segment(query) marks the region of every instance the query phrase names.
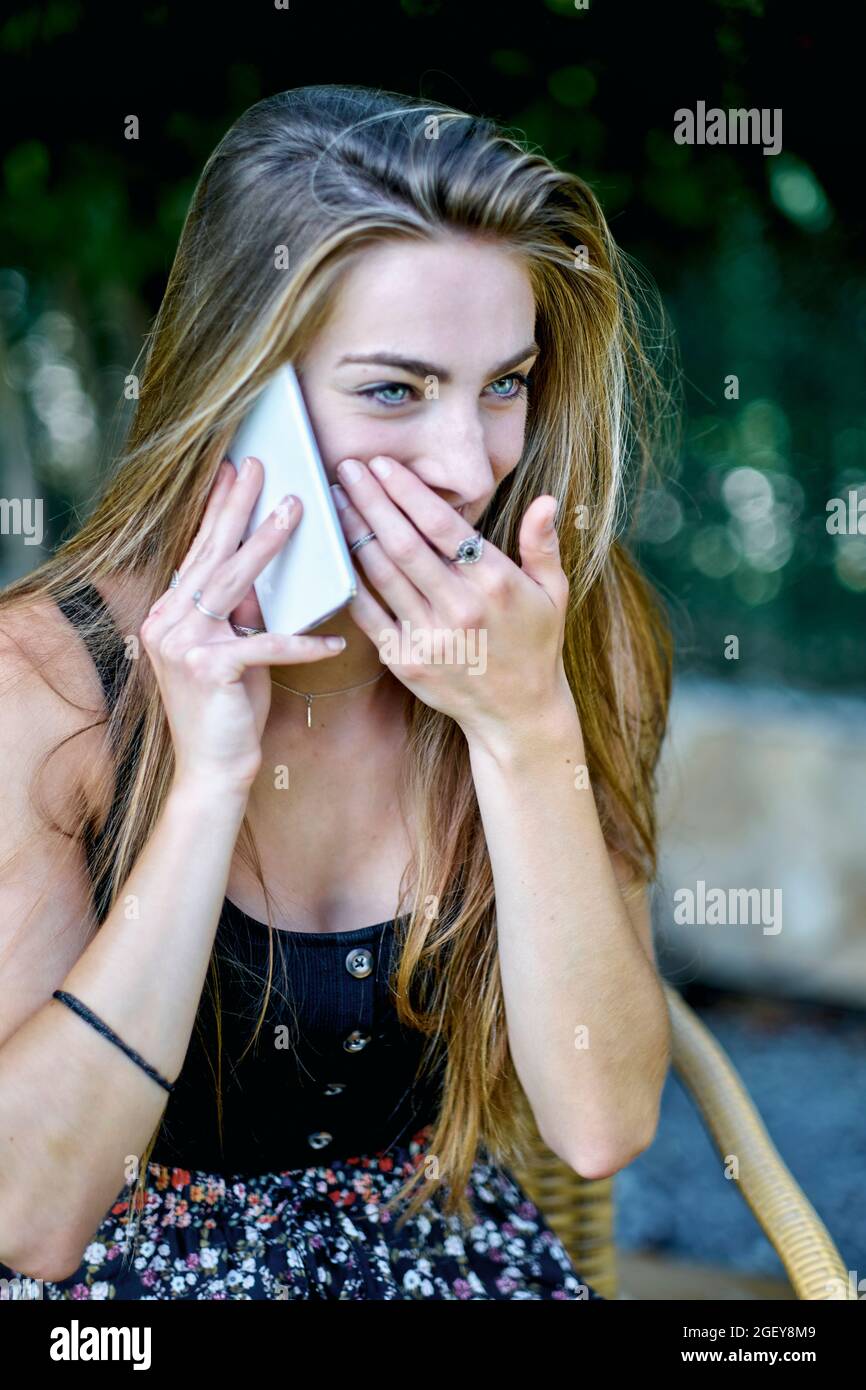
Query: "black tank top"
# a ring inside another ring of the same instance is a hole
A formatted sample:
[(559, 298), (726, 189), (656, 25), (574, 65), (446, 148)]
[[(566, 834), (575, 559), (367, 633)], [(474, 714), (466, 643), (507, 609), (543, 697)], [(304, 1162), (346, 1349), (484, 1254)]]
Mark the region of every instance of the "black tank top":
[[(218, 1174), (249, 1175), (307, 1167), (358, 1155), (387, 1151), (435, 1119), (440, 1097), (442, 1060), (434, 1076), (415, 1080), (424, 1036), (399, 1024), (388, 972), (395, 961), (406, 916), (353, 931), (322, 934), (277, 930), (268, 1008), (255, 1044), (250, 1046), (263, 997), (268, 965), (268, 928), (225, 898), (213, 945), (218, 977), (223, 1051), (218, 1055), (216, 1014), (207, 977), (185, 1060), (167, 1105), (151, 1161)], [(117, 655), (107, 664), (100, 660), (90, 631), (82, 631), (110, 704), (117, 697), (129, 670), (121, 638), (96, 587), (86, 583), (58, 606), (77, 628), (84, 618), (110, 623), (117, 636)], [(94, 888), (94, 910), (101, 925), (107, 910), (107, 881), (94, 879), (93, 858), (100, 838), (115, 833), (123, 782), (131, 768), (120, 764), (112, 809), (101, 832), (85, 827), (84, 843)], [(218, 1130), (215, 1067), (221, 1066), (222, 1141)]]

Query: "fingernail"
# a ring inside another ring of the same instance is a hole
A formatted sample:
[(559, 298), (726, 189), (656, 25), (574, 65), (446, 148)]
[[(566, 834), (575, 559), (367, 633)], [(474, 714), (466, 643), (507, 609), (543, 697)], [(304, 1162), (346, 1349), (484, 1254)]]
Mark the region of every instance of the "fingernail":
[(243, 461), (240, 476), (246, 477), (251, 473), (253, 461), (251, 456), (246, 456)]
[(286, 494), (280, 500), (273, 511), (274, 525), (277, 530), (286, 530), (297, 508), (297, 498), (292, 494)]
[(326, 646), (333, 651), (338, 651), (343, 649), (346, 645), (345, 638), (341, 637), (331, 636), (325, 639)]
[(362, 471), (357, 461), (350, 459), (345, 459), (339, 465), (337, 469), (338, 474), (344, 482), (356, 482), (361, 476)]
[(376, 476), (383, 478), (388, 476), (392, 470), (392, 466), (389, 460), (383, 457), (376, 457), (370, 461), (369, 467)]
[(331, 489), (337, 509), (344, 510), (349, 504), (349, 499), (347, 495), (340, 485), (336, 483), (331, 485)]

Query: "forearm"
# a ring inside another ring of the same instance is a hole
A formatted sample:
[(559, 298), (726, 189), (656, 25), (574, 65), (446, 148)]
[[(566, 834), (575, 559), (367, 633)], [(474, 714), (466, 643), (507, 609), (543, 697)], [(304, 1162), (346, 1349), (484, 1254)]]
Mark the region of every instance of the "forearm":
[[(0, 1260), (16, 1267), (13, 1255), (41, 1264), (62, 1262), (84, 1248), (126, 1180), (128, 1159), (142, 1154), (168, 1101), (168, 1093), (118, 1048), (59, 1000), (49, 999), (0, 1047)], [(203, 986), (235, 844), (246, 804), (246, 793), (174, 785), (156, 826), (108, 917), (59, 987), (77, 997), (167, 1080), (174, 1081), (183, 1064)], [(18, 1212), (26, 1215), (28, 1227), (20, 1230)]]
[(542, 712), (533, 728), (467, 740), (495, 885), (500, 965), (511, 1055), (545, 1142), (587, 1177), (625, 1165), (651, 1139), (669, 1058), (669, 1018), (662, 987), (630, 921), (603, 836), (591, 788), (575, 784), (575, 771), (586, 763), (577, 711), (558, 708)]

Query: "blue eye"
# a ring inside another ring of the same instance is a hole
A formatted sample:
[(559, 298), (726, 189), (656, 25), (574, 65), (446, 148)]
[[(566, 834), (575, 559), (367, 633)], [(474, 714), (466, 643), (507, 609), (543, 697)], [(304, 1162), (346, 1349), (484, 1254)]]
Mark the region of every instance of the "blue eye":
[(374, 399), (379, 403), (391, 407), (398, 406), (405, 403), (405, 398), (397, 401), (380, 400), (380, 396), (385, 392), (397, 390), (410, 391), (413, 389), (406, 384), (393, 382), (381, 387), (377, 387), (369, 388), (358, 393), (370, 399)]
[[(386, 392), (403, 391), (411, 393), (411, 398), (418, 399), (418, 394), (414, 388), (405, 383), (393, 382), (379, 386), (375, 386), (361, 390), (357, 394), (373, 400), (387, 408), (395, 408), (407, 403), (407, 397), (398, 400), (386, 400), (381, 398)], [(502, 400), (513, 400), (528, 394), (529, 384), (529, 377), (522, 373), (510, 373), (491, 384), (495, 386), (503, 382), (517, 382), (517, 387), (506, 393), (493, 392), (496, 398)]]
[[(528, 394), (529, 380), (527, 375), (520, 373), (511, 373), (504, 377), (499, 379), (499, 381), (513, 381), (517, 383), (517, 388), (500, 397), (502, 399), (513, 399)], [(493, 384), (497, 386), (498, 382)]]

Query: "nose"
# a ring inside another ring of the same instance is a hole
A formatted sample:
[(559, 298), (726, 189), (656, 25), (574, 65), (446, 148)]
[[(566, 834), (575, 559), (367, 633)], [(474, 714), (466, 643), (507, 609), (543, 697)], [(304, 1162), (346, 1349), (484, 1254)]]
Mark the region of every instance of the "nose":
[(487, 501), (495, 488), (496, 480), (482, 423), (473, 410), (443, 407), (442, 402), (432, 417), (413, 460), (413, 471), (433, 490), (438, 492), (455, 510)]

